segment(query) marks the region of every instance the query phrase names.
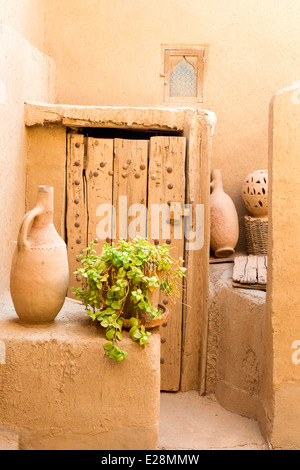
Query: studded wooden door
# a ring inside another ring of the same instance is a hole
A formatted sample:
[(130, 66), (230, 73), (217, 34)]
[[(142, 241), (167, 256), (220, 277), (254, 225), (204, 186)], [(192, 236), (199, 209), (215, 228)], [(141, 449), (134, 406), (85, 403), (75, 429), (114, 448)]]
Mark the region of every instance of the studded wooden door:
[[(174, 257), (184, 257), (184, 247), (183, 221), (180, 216), (175, 224), (174, 215), (185, 204), (185, 171), (186, 139), (182, 137), (153, 137), (147, 140), (109, 139), (85, 138), (81, 134), (68, 134), (67, 183), (67, 235), (70, 270), (70, 288), (79, 282), (73, 274), (78, 265), (76, 257), (87, 244), (96, 237), (99, 241), (97, 250), (101, 249), (106, 240), (99, 236), (99, 223), (107, 217), (112, 204), (112, 211), (110, 215), (115, 222), (107, 235), (108, 240), (122, 238), (132, 239), (138, 234), (152, 239), (154, 243), (168, 243), (173, 248), (172, 253)], [(180, 388), (182, 328), (182, 300), (169, 304), (171, 315), (169, 322), (161, 328), (161, 390), (176, 391)], [(161, 206), (166, 203), (171, 209), (168, 234), (164, 231), (161, 218), (157, 229), (157, 208)], [(160, 303), (167, 302), (163, 295)], [(132, 223), (138, 217), (138, 225)]]

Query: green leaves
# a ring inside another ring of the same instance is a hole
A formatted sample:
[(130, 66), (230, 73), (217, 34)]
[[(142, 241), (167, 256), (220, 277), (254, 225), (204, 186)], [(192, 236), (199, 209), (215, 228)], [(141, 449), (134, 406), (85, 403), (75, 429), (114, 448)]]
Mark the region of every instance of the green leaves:
[(104, 345), (104, 349), (106, 353), (106, 355), (112, 359), (113, 360), (119, 362), (123, 361), (127, 356), (127, 352), (126, 352), (122, 350), (117, 346), (110, 342)]
[(103, 319), (101, 322), (101, 326), (104, 328), (108, 328), (109, 324), (109, 321), (107, 319)]
[(122, 306), (120, 302), (116, 301), (114, 301), (111, 305), (112, 308), (116, 310), (120, 310)]
[(132, 317), (130, 320), (130, 325), (133, 327), (138, 327), (139, 325), (139, 320), (136, 318)]
[(156, 246), (146, 239), (138, 237), (130, 242), (121, 239), (110, 247), (106, 242), (99, 256), (94, 248), (94, 241), (77, 257), (82, 266), (74, 273), (82, 278), (81, 286), (72, 289), (76, 296), (86, 307), (86, 314), (91, 317), (93, 322), (98, 321), (106, 330), (106, 336), (109, 342), (104, 347), (106, 353), (113, 361), (123, 361), (128, 354), (119, 348), (118, 343), (122, 341), (123, 313), (128, 300), (133, 304), (137, 318), (132, 317), (130, 321), (131, 326), (130, 335), (133, 341), (137, 342), (142, 346), (146, 346), (151, 334), (145, 331), (144, 326), (140, 326), (139, 316), (140, 312), (149, 314), (151, 319), (161, 318), (161, 311), (155, 306), (151, 305), (149, 298), (149, 293), (159, 289), (167, 295), (179, 296), (179, 287), (185, 274), (185, 270), (182, 266), (183, 259), (176, 260), (170, 256), (170, 249), (168, 245)]
[(115, 329), (110, 327), (111, 328), (107, 328), (106, 331), (106, 335), (107, 339), (111, 340), (115, 338), (116, 333)]
[(158, 308), (153, 308), (152, 313), (151, 320), (158, 318), (161, 319), (161, 314), (162, 314), (161, 310), (158, 310)]
[(136, 289), (138, 290), (132, 290), (131, 295), (131, 300), (136, 304), (143, 300), (144, 300), (144, 296), (142, 290), (140, 289)]
[(114, 347), (112, 343), (111, 342), (107, 342), (109, 343), (106, 343), (103, 347), (105, 351), (111, 351), (113, 348)]
[(139, 328), (139, 320), (136, 318), (131, 318), (130, 320), (130, 324), (132, 327), (130, 330), (130, 335), (133, 341), (139, 341), (139, 342), (141, 346), (145, 346), (147, 343), (151, 335), (151, 333), (146, 331), (144, 326), (141, 326), (141, 328)]

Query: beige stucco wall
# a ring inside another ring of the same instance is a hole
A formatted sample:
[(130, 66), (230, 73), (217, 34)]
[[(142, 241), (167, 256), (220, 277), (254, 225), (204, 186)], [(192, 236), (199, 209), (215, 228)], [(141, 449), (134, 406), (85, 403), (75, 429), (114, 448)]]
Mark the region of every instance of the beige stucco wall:
[(18, 32), (33, 45), (42, 51), (44, 48), (44, 32), (45, 24), (44, 20), (45, 10), (45, 0), (0, 0), (0, 23), (4, 23), (14, 29)]
[(270, 98), (275, 91), (299, 78), (300, 60), (300, 39), (299, 35), (300, 13), (299, 0), (282, 1), (274, 0), (226, 0), (188, 0), (86, 0), (83, 7), (82, 0), (47, 0), (46, 29), (45, 47), (48, 54), (57, 62), (57, 103), (95, 105), (154, 106), (163, 104), (163, 79), (160, 75), (161, 69), (161, 44), (209, 44), (208, 72), (205, 87), (205, 99), (201, 107), (215, 112), (218, 119), (213, 147), (212, 167), (220, 167), (223, 173), (225, 190), (232, 196), (241, 217), (245, 211), (240, 195), (242, 181), (248, 172), (267, 167), (268, 129), (268, 109)]
[(300, 292), (299, 288), (300, 270), (300, 256), (299, 245), (300, 223), (299, 215), (300, 203), (299, 183), (300, 179), (300, 88), (299, 84), (277, 93), (272, 101), (270, 109), (270, 179), (271, 183), (270, 202), (271, 211), (269, 220), (271, 231), (269, 250), (268, 293), (268, 316), (273, 332), (273, 361), (269, 350), (269, 370), (273, 369), (273, 388), (265, 387), (265, 394), (269, 402), (269, 406), (273, 412), (273, 428), (270, 433), (272, 445), (276, 448), (300, 449), (300, 432), (299, 428), (300, 416), (299, 400), (300, 392)]
[[(232, 411), (255, 417), (258, 421), (265, 438), (273, 449), (300, 449), (300, 433), (299, 429), (300, 415), (299, 401), (300, 391), (300, 257), (299, 246), (300, 222), (299, 218), (300, 200), (299, 186), (300, 176), (300, 83), (276, 92), (270, 104), (269, 137), (269, 236), (267, 301), (265, 309), (264, 299), (261, 293), (245, 293), (238, 299), (242, 291), (234, 293), (231, 287), (226, 286), (222, 267), (214, 266), (212, 270), (212, 287), (210, 299), (210, 318), (207, 377), (207, 392), (215, 392), (222, 405)], [(248, 356), (250, 363), (243, 357), (243, 353), (246, 349), (252, 353)], [(228, 279), (231, 283), (231, 274)]]
[[(31, 100), (54, 101), (54, 62), (33, 46), (17, 31), (2, 23), (0, 27), (0, 93), (0, 125), (1, 129), (0, 148), (0, 199), (1, 203), (0, 260), (0, 293), (8, 287), (11, 258), (14, 247), (13, 241), (16, 240), (19, 227), (25, 211), (26, 150), (26, 140), (24, 118), (24, 100)], [(1, 13), (1, 19), (6, 15), (9, 20), (11, 9), (5, 8)], [(24, 12), (21, 7), (14, 12), (21, 17)], [(20, 29), (26, 28), (24, 17), (21, 22)], [(29, 33), (30, 25), (26, 24)], [(11, 6), (11, 2), (7, 2), (7, 6)], [(30, 16), (26, 17), (30, 24)]]
[(266, 291), (236, 288), (232, 286), (232, 279), (233, 263), (227, 263), (210, 265), (209, 321), (207, 365), (206, 372), (206, 393), (215, 395), (221, 405), (230, 411), (258, 420), (263, 433), (267, 436), (266, 428), (269, 424), (265, 396), (266, 378), (272, 378), (271, 368), (267, 368), (265, 363), (266, 351), (266, 343), (272, 354), (272, 348), (266, 341)]
[(115, 363), (106, 356), (102, 347), (107, 341), (103, 328), (99, 329), (86, 318), (84, 307), (75, 301), (67, 300), (55, 323), (47, 328), (24, 328), (19, 323), (11, 301), (4, 297), (1, 303), (0, 327), (2, 346), (5, 345), (6, 364), (0, 365), (0, 422), (2, 426), (12, 429), (19, 435), (21, 450), (155, 450), (157, 446), (160, 400), (160, 336), (158, 331), (153, 331), (150, 342), (145, 349), (131, 340), (128, 332), (124, 332), (122, 346), (129, 355), (123, 363)]

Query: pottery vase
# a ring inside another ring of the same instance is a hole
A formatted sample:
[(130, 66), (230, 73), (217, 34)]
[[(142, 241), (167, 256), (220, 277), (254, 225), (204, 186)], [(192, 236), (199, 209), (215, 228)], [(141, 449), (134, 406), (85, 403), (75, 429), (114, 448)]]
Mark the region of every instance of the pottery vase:
[(226, 257), (233, 254), (239, 237), (239, 224), (237, 212), (234, 204), (231, 198), (223, 190), (222, 176), (220, 170), (213, 170), (212, 175), (212, 180), (211, 184), (212, 192), (210, 198), (211, 231), (211, 247), (216, 257)]
[(43, 325), (53, 322), (63, 306), (66, 296), (69, 279), (69, 272), (66, 245), (57, 232), (53, 223), (53, 187), (39, 186), (36, 207), (25, 215), (19, 232), (17, 244), (12, 263), (10, 282), (10, 290), (15, 309), (22, 324), (30, 326)]

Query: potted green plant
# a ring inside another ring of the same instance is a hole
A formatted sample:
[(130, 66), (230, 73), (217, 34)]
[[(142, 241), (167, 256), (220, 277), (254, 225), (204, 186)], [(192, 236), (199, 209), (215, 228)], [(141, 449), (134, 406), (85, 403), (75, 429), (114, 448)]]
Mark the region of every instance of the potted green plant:
[(82, 266), (74, 274), (83, 276), (81, 286), (73, 289), (77, 299), (82, 301), (86, 308), (86, 312), (91, 318), (93, 322), (97, 322), (106, 329), (106, 336), (109, 341), (104, 346), (107, 356), (116, 361), (123, 361), (128, 354), (120, 348), (119, 344), (122, 339), (122, 331), (124, 327), (130, 329), (130, 337), (142, 346), (146, 345), (151, 334), (147, 329), (158, 325), (166, 319), (167, 311), (166, 307), (158, 305), (157, 299), (160, 291), (174, 299), (179, 296), (179, 287), (185, 274), (185, 270), (182, 266), (183, 262), (182, 258), (175, 260), (170, 254), (170, 248), (166, 245), (154, 245), (146, 239), (139, 237), (132, 241), (120, 240), (110, 246), (106, 243), (98, 256), (94, 248), (94, 241), (88, 246), (78, 258)]

